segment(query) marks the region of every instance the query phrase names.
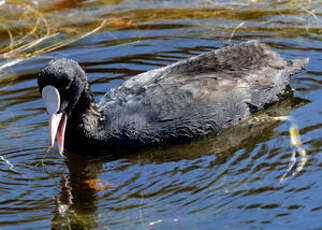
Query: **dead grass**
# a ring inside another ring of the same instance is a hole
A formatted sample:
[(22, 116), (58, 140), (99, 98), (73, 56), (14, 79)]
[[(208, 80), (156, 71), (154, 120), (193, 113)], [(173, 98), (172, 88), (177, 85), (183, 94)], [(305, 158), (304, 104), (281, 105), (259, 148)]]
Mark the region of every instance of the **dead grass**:
[[(227, 33), (226, 38), (229, 42), (239, 33), (253, 31), (263, 31), (292, 34), (293, 33), (307, 34), (312, 33), (317, 35), (321, 35), (321, 27), (315, 26), (320, 23), (321, 12), (317, 11), (316, 6), (322, 6), (322, 1), (300, 0), (283, 0), (269, 2), (260, 0), (222, 1), (208, 0), (200, 1), (200, 8), (175, 8), (175, 3), (164, 8), (144, 9), (131, 9), (120, 12), (97, 15), (87, 16), (75, 14), (70, 15), (65, 13), (79, 6), (82, 2), (68, 1), (54, 1), (42, 6), (34, 5), (31, 1), (17, 0), (13, 1), (1, 1), (0, 15), (0, 71), (32, 57), (55, 50), (77, 41), (94, 33), (100, 30), (111, 31), (129, 29), (140, 29), (143, 23), (147, 29), (149, 24), (156, 21), (189, 20), (199, 26), (203, 26), (200, 20), (208, 18), (227, 19), (237, 24), (223, 26), (213, 25), (215, 31)], [(271, 19), (282, 16), (286, 18), (296, 17), (300, 19), (296, 23), (289, 19), (277, 21)], [(248, 22), (257, 21), (260, 27), (248, 26)], [(277, 27), (280, 23), (283, 27)], [(102, 18), (100, 21), (95, 18)]]
[(8, 20), (1, 18), (2, 22), (1, 27), (7, 32), (8, 36), (9, 44), (0, 47), (0, 58), (5, 61), (0, 64), (0, 71), (27, 59), (43, 53), (49, 52), (79, 40), (96, 32), (106, 24), (106, 19), (86, 32), (82, 31), (77, 33), (76, 29), (74, 35), (52, 44), (49, 44), (43, 47), (37, 47), (46, 41), (56, 37), (60, 31), (51, 23), (49, 23), (44, 14), (36, 9), (32, 5), (25, 3), (4, 3), (3, 6), (12, 9), (14, 16), (18, 18), (18, 22), (22, 22), (23, 27), (16, 26), (16, 23), (12, 22), (11, 18)]

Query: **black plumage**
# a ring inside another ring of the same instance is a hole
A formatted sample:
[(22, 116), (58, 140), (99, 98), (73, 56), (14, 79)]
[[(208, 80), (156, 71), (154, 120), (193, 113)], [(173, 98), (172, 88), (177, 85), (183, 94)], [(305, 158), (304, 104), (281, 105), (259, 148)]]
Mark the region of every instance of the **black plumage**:
[(205, 53), (173, 64), (165, 67), (140, 74), (131, 78), (116, 88), (110, 89), (96, 105), (84, 72), (77, 62), (69, 59), (61, 59), (52, 61), (39, 73), (38, 82), (41, 91), (46, 85), (51, 85), (57, 88), (61, 97), (60, 112), (66, 113), (68, 117), (65, 142), (68, 149), (73, 150), (82, 149), (106, 151), (133, 149), (148, 146), (186, 142), (205, 135), (216, 134), (228, 127), (239, 123), (252, 114), (265, 108), (278, 100), (289, 88), (291, 75), (301, 70), (308, 61), (308, 58), (285, 61), (275, 52), (266, 45), (257, 41), (246, 42)]

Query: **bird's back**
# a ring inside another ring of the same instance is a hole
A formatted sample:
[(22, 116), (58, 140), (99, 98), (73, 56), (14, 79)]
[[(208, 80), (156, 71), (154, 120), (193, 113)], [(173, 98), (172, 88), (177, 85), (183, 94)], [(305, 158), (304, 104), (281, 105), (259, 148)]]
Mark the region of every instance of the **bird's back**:
[(102, 129), (101, 137), (112, 134), (116, 139), (122, 139), (139, 146), (163, 142), (181, 142), (212, 133), (216, 133), (225, 128), (238, 123), (253, 113), (258, 111), (279, 100), (280, 96), (287, 91), (290, 81), (290, 76), (303, 68), (308, 59), (299, 59), (292, 61), (285, 61), (265, 44), (255, 41), (249, 41), (202, 54), (176, 63), (172, 65), (140, 74), (126, 81), (118, 87), (110, 90), (101, 100), (98, 104), (98, 108), (105, 116)]

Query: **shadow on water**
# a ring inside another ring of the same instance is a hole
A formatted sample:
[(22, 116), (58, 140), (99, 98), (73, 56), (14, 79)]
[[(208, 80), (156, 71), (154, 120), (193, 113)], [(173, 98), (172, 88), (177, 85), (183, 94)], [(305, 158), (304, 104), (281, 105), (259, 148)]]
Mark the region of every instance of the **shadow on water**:
[[(108, 183), (109, 179), (99, 180), (101, 173), (106, 174), (113, 171), (118, 171), (125, 174), (131, 171), (127, 168), (139, 165), (148, 170), (149, 165), (162, 165), (168, 163), (184, 161), (198, 161), (204, 158), (209, 158), (206, 168), (210, 170), (218, 171), (219, 173), (201, 189), (206, 189), (220, 180), (232, 168), (246, 160), (252, 155), (257, 146), (274, 138), (274, 137), (281, 138), (282, 134), (278, 134), (275, 130), (281, 123), (276, 121), (257, 124), (250, 124), (246, 123), (228, 129), (222, 132), (219, 136), (215, 137), (204, 138), (190, 143), (156, 148), (122, 156), (118, 155), (90, 157), (69, 152), (66, 156), (66, 164), (69, 171), (68, 176), (62, 175), (60, 185), (60, 194), (56, 200), (56, 208), (52, 222), (52, 229), (91, 229), (99, 226), (98, 221), (97, 203), (101, 197), (97, 194), (101, 191), (108, 191), (104, 197), (113, 197), (113, 194), (122, 189), (130, 190), (126, 193), (132, 194), (127, 197), (118, 196), (110, 200), (110, 205), (109, 210), (116, 212), (120, 215), (127, 207), (116, 208), (112, 206), (120, 202), (135, 197), (144, 192), (144, 189), (133, 194), (131, 189), (127, 188), (130, 184), (135, 184), (136, 178), (135, 174), (126, 184), (115, 185)], [(249, 175), (257, 175), (252, 180), (257, 180), (261, 177), (258, 173), (264, 168), (270, 171), (276, 171), (276, 181), (286, 171), (289, 155), (282, 154), (279, 160), (272, 163), (267, 163), (264, 158), (259, 164), (254, 162), (268, 153), (263, 148), (263, 151), (257, 151), (256, 155), (251, 156), (251, 160), (246, 167), (242, 168), (240, 173), (245, 172)], [(296, 97), (290, 93), (282, 100), (263, 112), (270, 116), (282, 116), (297, 108), (310, 103), (310, 101)], [(192, 186), (195, 190), (198, 186), (198, 181), (190, 181), (189, 186), (183, 184), (173, 190), (174, 193), (184, 190), (189, 191)], [(164, 184), (156, 194), (146, 194), (145, 197), (153, 196), (165, 194), (169, 193), (170, 184)], [(163, 174), (173, 174), (178, 169), (175, 167), (164, 168)], [(279, 152), (271, 148), (268, 158), (273, 158)], [(198, 168), (192, 164), (184, 170), (192, 171)], [(225, 181), (227, 182), (219, 186), (223, 188), (230, 186), (231, 181)], [(121, 162), (127, 162), (113, 168), (114, 161), (118, 164)], [(137, 208), (143, 208), (144, 204), (137, 203)], [(239, 186), (244, 183), (248, 183), (248, 180), (238, 182)], [(242, 148), (245, 151), (236, 155)], [(263, 191), (272, 189), (263, 187)]]

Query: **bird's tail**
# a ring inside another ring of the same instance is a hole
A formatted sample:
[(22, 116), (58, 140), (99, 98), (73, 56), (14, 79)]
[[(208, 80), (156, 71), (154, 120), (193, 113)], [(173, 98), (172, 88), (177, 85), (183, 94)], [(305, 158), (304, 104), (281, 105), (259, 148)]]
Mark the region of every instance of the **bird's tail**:
[(303, 58), (299, 59), (296, 59), (288, 61), (288, 70), (291, 75), (292, 73), (292, 75), (297, 73), (303, 69), (305, 65), (309, 62), (309, 58)]

